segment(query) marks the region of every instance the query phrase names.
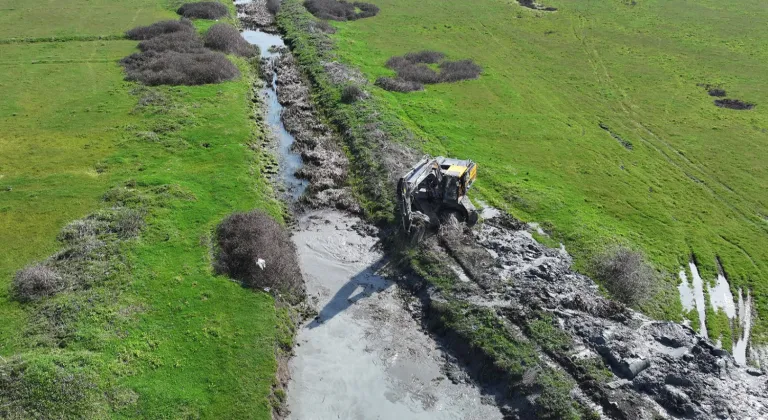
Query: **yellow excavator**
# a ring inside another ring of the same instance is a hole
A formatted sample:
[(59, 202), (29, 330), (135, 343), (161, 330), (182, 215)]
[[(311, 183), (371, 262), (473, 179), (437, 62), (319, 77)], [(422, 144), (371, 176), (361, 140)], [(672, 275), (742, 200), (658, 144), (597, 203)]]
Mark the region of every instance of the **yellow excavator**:
[(477, 177), (477, 165), (473, 161), (440, 157), (425, 156), (399, 180), (397, 191), (400, 214), (405, 232), (421, 236), (427, 228), (435, 228), (452, 217), (461, 222), (465, 222), (468, 226), (472, 226), (478, 221), (478, 213), (466, 194)]

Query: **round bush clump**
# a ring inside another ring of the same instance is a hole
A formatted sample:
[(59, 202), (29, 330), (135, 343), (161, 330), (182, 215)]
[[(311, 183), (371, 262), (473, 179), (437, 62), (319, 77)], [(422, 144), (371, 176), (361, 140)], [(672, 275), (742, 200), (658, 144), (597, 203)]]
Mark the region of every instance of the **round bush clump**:
[(217, 19), (228, 16), (229, 12), (227, 6), (218, 2), (196, 2), (192, 3), (187, 3), (181, 6), (177, 11), (178, 14), (186, 18), (209, 19)]
[(18, 301), (25, 302), (34, 301), (54, 294), (63, 288), (63, 278), (51, 269), (41, 264), (25, 268), (17, 272), (12, 281), (12, 289), (13, 295)]
[(257, 52), (256, 48), (244, 39), (236, 28), (226, 23), (218, 23), (209, 28), (204, 37), (204, 43), (205, 47), (215, 50), (221, 51), (228, 54), (235, 54), (244, 57), (253, 57)]
[(235, 213), (223, 220), (217, 228), (218, 249), (216, 265), (217, 272), (225, 274), (234, 279), (241, 281), (244, 286), (255, 289), (274, 289), (293, 296), (303, 295), (304, 287), (295, 247), (288, 230), (264, 212), (256, 210), (248, 213)]

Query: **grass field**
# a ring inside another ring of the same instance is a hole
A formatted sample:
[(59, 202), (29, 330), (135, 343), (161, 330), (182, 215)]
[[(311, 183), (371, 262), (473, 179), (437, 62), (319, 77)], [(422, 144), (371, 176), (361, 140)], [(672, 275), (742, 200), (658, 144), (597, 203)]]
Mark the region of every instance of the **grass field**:
[[(22, 360), (39, 393), (55, 385), (52, 374), (62, 369), (90, 377), (98, 389), (82, 402), (48, 407), (47, 415), (82, 417), (195, 417), (270, 418), (269, 397), (274, 379), (278, 317), (272, 297), (244, 289), (225, 278), (211, 274), (210, 237), (214, 225), (232, 211), (261, 208), (279, 218), (282, 211), (259, 172), (258, 156), (247, 146), (258, 134), (251, 117), (251, 68), (235, 57), (244, 76), (235, 81), (208, 86), (147, 89), (124, 81), (117, 60), (135, 51), (136, 41), (77, 41), (80, 36), (119, 34), (134, 26), (176, 16), (169, 5), (155, 1), (130, 2), (66, 0), (55, 4), (0, 1), (0, 39), (55, 36), (73, 39), (65, 42), (0, 42), (0, 207), (0, 318), (0, 356), (9, 361)], [(48, 257), (62, 246), (55, 240), (60, 229), (69, 222), (110, 205), (101, 200), (106, 192), (125, 185), (148, 191), (170, 191), (161, 205), (148, 206), (147, 226), (139, 239), (121, 244), (123, 264), (110, 275), (111, 282), (83, 293), (64, 293), (44, 304), (19, 304), (8, 297), (8, 285), (17, 269)], [(71, 316), (65, 326), (75, 332), (52, 345), (35, 333), (42, 328), (39, 312), (52, 306)], [(137, 105), (149, 97), (148, 106)]]
[[(443, 51), (452, 59), (472, 58), (485, 69), (479, 80), (427, 86), (426, 91), (404, 94), (373, 91), (425, 141), (417, 145), (428, 152), (475, 159), (481, 166), (475, 195), (525, 220), (540, 222), (575, 255), (582, 270), (591, 256), (610, 242), (626, 243), (643, 250), (659, 268), (676, 274), (693, 255), (704, 277), (714, 281), (719, 258), (735, 292), (741, 287), (752, 288), (760, 318), (754, 332), (764, 339), (768, 322), (768, 170), (768, 83), (765, 79), (768, 29), (761, 23), (768, 15), (763, 2), (749, 0), (725, 3), (714, 1), (591, 1), (547, 0), (544, 5), (558, 7), (558, 12), (533, 11), (512, 1), (484, 0), (478, 2), (377, 0), (381, 13), (373, 18), (335, 24), (337, 50), (344, 61), (362, 69), (370, 80), (394, 74), (383, 65), (389, 57), (423, 49)], [(655, 315), (679, 320), (681, 309), (672, 273), (666, 288), (645, 310)], [(741, 111), (718, 108), (701, 84), (720, 85), (733, 98), (757, 104), (753, 110)]]

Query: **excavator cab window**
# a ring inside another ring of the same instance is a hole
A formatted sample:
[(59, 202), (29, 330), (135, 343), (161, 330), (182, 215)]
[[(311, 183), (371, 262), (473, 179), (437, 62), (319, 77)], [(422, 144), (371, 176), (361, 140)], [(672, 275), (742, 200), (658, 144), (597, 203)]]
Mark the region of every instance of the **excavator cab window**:
[(459, 190), (458, 181), (456, 177), (445, 176), (444, 179), (444, 202), (457, 202), (459, 195)]

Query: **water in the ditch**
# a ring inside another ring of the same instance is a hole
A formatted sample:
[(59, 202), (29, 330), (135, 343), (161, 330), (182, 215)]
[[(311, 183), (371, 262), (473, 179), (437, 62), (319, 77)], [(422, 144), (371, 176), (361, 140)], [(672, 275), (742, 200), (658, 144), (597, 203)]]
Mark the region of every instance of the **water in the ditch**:
[(484, 398), (478, 388), (465, 382), (453, 382), (447, 375), (445, 357), (439, 346), (421, 327), (405, 307), (398, 285), (376, 274), (384, 256), (375, 248), (377, 238), (360, 235), (352, 226), (360, 220), (338, 211), (326, 210), (306, 215), (300, 219), (294, 238), (309, 293), (317, 302), (318, 317), (299, 329), (294, 357), (290, 363), (291, 381), (288, 388), (288, 403), (292, 419), (466, 419), (489, 420), (503, 418), (491, 398)]
[[(283, 107), (278, 100), (277, 93), (277, 75), (273, 73), (270, 83), (266, 84), (262, 91), (266, 109), (266, 119), (272, 134), (276, 139), (277, 154), (279, 166), (278, 176), (281, 184), (286, 190), (291, 199), (295, 201), (302, 195), (308, 184), (306, 180), (300, 179), (295, 176), (296, 171), (301, 168), (302, 164), (301, 156), (291, 150), (295, 139), (286, 129), (281, 119)], [(263, 32), (258, 30), (246, 30), (242, 32), (243, 38), (250, 43), (259, 47), (262, 59), (272, 60), (280, 55), (272, 47), (285, 47), (284, 42), (280, 36)]]

